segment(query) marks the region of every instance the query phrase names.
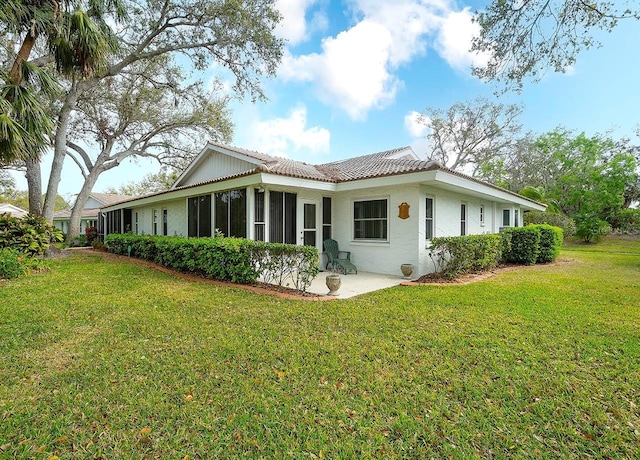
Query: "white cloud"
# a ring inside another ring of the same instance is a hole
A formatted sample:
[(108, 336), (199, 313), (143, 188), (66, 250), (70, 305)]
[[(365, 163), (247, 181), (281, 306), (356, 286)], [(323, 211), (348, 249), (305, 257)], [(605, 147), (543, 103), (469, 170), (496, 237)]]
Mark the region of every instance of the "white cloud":
[(350, 28), (322, 41), (322, 52), (296, 56), (286, 51), (279, 73), (280, 77), (286, 81), (310, 82), (314, 85), (319, 98), (326, 104), (343, 109), (353, 120), (363, 120), (371, 109), (385, 107), (394, 101), (397, 90), (403, 85), (397, 74), (398, 67), (427, 52), (427, 46), (431, 37), (437, 34), (450, 11), (450, 0), (397, 0), (393, 2), (386, 0), (352, 0), (350, 4), (355, 24)]
[(468, 6), (461, 11), (457, 12), (449, 12), (442, 20), (439, 32), (436, 41), (436, 48), (438, 52), (448, 63), (452, 67), (458, 70), (467, 71), (471, 65), (481, 67), (487, 64), (489, 59), (489, 55), (485, 53), (472, 53), (470, 50), (473, 38), (479, 35), (480, 31), (480, 27), (478, 23), (473, 22), (473, 15)]
[[(306, 19), (306, 13), (308, 8), (314, 4), (317, 0), (276, 0), (276, 7), (283, 17), (276, 29), (276, 34), (280, 37), (286, 39), (288, 43), (294, 45), (304, 41), (308, 38), (308, 25)], [(314, 25), (318, 18), (314, 17)]]
[(301, 106), (292, 110), (287, 118), (277, 118), (265, 121), (256, 121), (247, 130), (249, 138), (247, 142), (249, 148), (255, 149), (261, 152), (277, 156), (288, 157), (291, 152), (301, 152), (313, 154), (329, 153), (330, 141), (330, 133), (327, 129), (316, 126), (307, 128), (307, 107)]
[(425, 136), (429, 129), (428, 125), (430, 121), (429, 117), (416, 111), (412, 111), (404, 117), (404, 125), (407, 132), (415, 138), (420, 138)]

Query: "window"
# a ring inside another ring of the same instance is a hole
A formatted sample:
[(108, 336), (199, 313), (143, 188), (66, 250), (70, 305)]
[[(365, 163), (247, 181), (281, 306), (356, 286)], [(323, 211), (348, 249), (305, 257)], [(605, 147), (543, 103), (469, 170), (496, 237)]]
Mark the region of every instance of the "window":
[(388, 210), (387, 199), (377, 199), (379, 200), (358, 201), (354, 201), (353, 205), (354, 227), (354, 239), (359, 240), (382, 240), (386, 241), (388, 238), (388, 218), (387, 220)]
[(152, 221), (153, 235), (158, 235), (158, 211), (157, 209), (153, 209), (152, 214)]
[(323, 204), (323, 223), (322, 221), (323, 227), (323, 241), (332, 237), (332, 199), (329, 197), (323, 197), (322, 206)]
[(271, 191), (269, 195), (269, 241), (274, 242), (292, 244), (296, 244), (296, 194), (292, 193), (280, 192)]
[(211, 226), (211, 195), (204, 195), (202, 196), (188, 198), (188, 237), (212, 237)]
[(517, 227), (519, 226), (519, 210), (517, 209), (515, 210), (514, 211), (514, 226)]
[(265, 193), (264, 189), (254, 189), (254, 239), (257, 241), (265, 241)]
[(426, 240), (431, 240), (434, 235), (434, 202), (433, 198), (426, 197), (426, 214), (425, 237)]
[(503, 209), (502, 216), (502, 226), (504, 227), (508, 227), (511, 225), (510, 218), (510, 209)]
[(215, 193), (215, 228), (223, 233), (226, 237), (246, 237), (246, 189), (237, 189), (228, 191)]
[(484, 205), (480, 205), (480, 213), (479, 217), (480, 221), (480, 226), (485, 226), (485, 218)]
[(167, 236), (168, 234), (168, 211), (166, 208), (162, 209), (162, 235)]
[(461, 203), (461, 207), (460, 208), (461, 212), (460, 217), (460, 234), (463, 236), (467, 235), (467, 206), (465, 203)]
[(135, 234), (139, 234), (139, 213), (137, 212), (135, 212)]

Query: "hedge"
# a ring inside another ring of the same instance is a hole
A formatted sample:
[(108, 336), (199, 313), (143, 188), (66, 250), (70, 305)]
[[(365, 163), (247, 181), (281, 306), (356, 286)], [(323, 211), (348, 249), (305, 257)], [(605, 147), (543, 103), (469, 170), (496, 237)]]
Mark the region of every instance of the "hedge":
[(541, 233), (540, 229), (530, 225), (530, 226), (510, 228), (506, 229), (502, 234), (503, 242), (503, 258), (504, 262), (528, 265), (532, 265), (536, 263), (540, 251), (539, 244), (540, 246)]
[(563, 231), (560, 227), (543, 224), (529, 226), (536, 228), (540, 231), (539, 252), (536, 263), (549, 263), (555, 261), (560, 252), (563, 240)]
[(123, 234), (110, 234), (104, 239), (107, 250), (116, 254), (127, 255), (149, 260), (169, 268), (218, 280), (244, 284), (255, 282), (260, 278), (265, 282), (288, 286), (304, 292), (308, 287), (319, 271), (319, 255), (316, 247), (261, 242), (238, 238), (193, 238)]
[(430, 256), (435, 266), (436, 272), (441, 272), (445, 277), (453, 278), (461, 274), (471, 272), (495, 268), (500, 261), (502, 250), (502, 237), (498, 234), (476, 235), (432, 238), (431, 243)]
[(575, 234), (576, 230), (576, 224), (572, 218), (561, 214), (555, 214), (539, 211), (528, 211), (523, 214), (524, 226), (532, 224), (546, 224), (561, 228), (563, 231), (563, 236), (571, 236)]

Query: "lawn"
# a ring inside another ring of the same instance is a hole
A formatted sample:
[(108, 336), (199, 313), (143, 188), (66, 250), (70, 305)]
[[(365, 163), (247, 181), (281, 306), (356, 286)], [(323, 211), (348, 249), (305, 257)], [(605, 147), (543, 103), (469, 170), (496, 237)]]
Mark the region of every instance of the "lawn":
[(296, 301), (256, 294), (242, 289), (189, 282), (133, 263), (108, 261), (91, 253), (53, 260), (50, 272), (0, 284), (0, 458), (242, 458), (558, 458), (638, 458), (640, 446), (640, 247), (639, 241), (609, 239), (600, 245), (572, 245), (563, 250), (561, 263), (504, 272), (479, 283), (462, 286), (397, 287), (346, 300), (327, 302)]

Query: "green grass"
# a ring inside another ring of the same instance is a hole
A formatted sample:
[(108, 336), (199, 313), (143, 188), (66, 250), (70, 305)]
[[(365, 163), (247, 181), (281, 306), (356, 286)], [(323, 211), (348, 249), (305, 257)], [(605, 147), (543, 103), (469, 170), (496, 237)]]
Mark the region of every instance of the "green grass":
[(560, 256), (571, 261), (501, 273), (485, 281), (465, 286), (398, 287), (346, 300), (330, 302), (294, 301), (256, 294), (240, 289), (193, 283), (127, 262), (108, 262), (96, 255), (79, 255), (54, 261), (50, 272), (0, 284), (0, 458), (215, 458), (532, 458), (638, 458), (640, 438), (640, 245), (612, 240), (601, 246), (570, 246)]

